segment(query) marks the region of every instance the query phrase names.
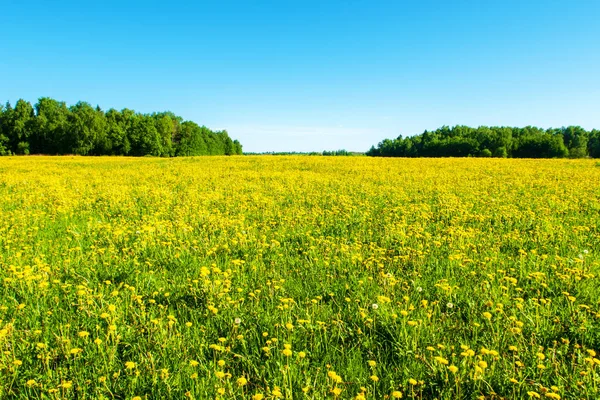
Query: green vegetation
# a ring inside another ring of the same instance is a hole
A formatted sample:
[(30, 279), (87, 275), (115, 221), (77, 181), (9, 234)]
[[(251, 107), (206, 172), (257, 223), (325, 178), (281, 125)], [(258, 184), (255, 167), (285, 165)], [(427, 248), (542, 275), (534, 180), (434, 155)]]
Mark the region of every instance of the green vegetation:
[(325, 150), (321, 152), (259, 152), (249, 152), (243, 153), (246, 155), (268, 155), (285, 156), (289, 155), (302, 156), (362, 156), (366, 153), (355, 152), (351, 152), (344, 149), (336, 150), (328, 151), (330, 150)]
[(394, 140), (386, 139), (370, 149), (367, 155), (372, 156), (395, 157), (504, 157), (521, 158), (582, 158), (587, 157), (600, 158), (600, 130), (587, 131), (578, 126), (572, 126), (555, 129), (543, 129), (529, 126), (524, 128), (504, 127), (491, 127), (481, 126), (477, 128), (462, 126), (449, 127), (445, 126), (432, 132), (425, 131), (423, 134), (404, 138), (400, 136)]
[(596, 160), (438, 159), (402, 159), (359, 157), (273, 157), (267, 156), (172, 158), (42, 157), (0, 157), (0, 399), (118, 399), (129, 400), (184, 399), (352, 399), (471, 400), (534, 399), (575, 400), (600, 398), (600, 173)]
[(323, 151), (322, 154), (324, 156), (350, 156), (354, 154), (348, 151), (344, 149), (339, 149), (341, 150), (329, 151)]
[(0, 107), (0, 155), (21, 154), (42, 154), (55, 155), (60, 154), (95, 155), (164, 156), (229, 155), (242, 154), (242, 145), (236, 140), (232, 140), (226, 131), (214, 131), (190, 121), (186, 121), (170, 112), (143, 114), (127, 109), (119, 111), (111, 109), (106, 112), (85, 102), (80, 102), (68, 108), (66, 103), (43, 97), (33, 107), (29, 102), (19, 99), (13, 109), (10, 103)]

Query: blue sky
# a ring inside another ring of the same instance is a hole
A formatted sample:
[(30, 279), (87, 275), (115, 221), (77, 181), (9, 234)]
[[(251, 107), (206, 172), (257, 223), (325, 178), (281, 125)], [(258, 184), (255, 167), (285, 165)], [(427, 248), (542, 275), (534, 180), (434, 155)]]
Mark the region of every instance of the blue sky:
[(551, 0), (507, 1), (363, 1), (353, 0), (156, 2), (152, 1), (38, 1), (4, 0), (0, 10), (0, 101), (23, 99), (33, 102), (44, 95), (72, 104), (82, 99), (105, 109), (127, 107), (143, 112), (167, 110), (214, 129), (224, 129), (242, 142), (245, 151), (314, 151), (341, 149), (364, 151), (384, 138), (418, 133), (444, 125), (501, 125), (555, 127), (574, 124), (588, 128), (600, 128), (600, 1), (555, 1)]

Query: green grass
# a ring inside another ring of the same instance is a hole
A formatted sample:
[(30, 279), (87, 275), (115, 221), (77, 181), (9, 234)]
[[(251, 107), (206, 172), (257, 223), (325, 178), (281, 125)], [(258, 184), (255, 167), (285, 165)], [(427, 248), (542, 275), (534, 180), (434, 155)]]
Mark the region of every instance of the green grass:
[(297, 398), (383, 398), (401, 392), (404, 398), (472, 399), (529, 398), (597, 398), (600, 340), (599, 271), (600, 267), (600, 172), (593, 161), (552, 160), (404, 159), (272, 157), (162, 159), (29, 157), (0, 159), (0, 398), (144, 398)]

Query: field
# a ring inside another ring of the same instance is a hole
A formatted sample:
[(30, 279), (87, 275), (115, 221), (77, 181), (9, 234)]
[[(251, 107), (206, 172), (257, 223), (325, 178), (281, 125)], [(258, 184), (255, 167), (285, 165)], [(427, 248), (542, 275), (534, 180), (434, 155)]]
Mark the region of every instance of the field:
[(324, 398), (493, 399), (509, 398), (594, 399), (600, 395), (600, 165), (590, 160), (437, 159), (377, 159), (362, 157), (245, 157), (163, 158), (4, 157), (0, 159), (0, 398), (39, 399), (320, 399)]

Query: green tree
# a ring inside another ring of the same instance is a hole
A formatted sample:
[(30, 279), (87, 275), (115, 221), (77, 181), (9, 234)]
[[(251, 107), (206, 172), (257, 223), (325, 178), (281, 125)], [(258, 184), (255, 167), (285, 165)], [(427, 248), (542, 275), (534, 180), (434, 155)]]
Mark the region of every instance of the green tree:
[(132, 117), (132, 123), (130, 128), (128, 131), (128, 139), (131, 144), (130, 154), (136, 156), (143, 156), (147, 155), (160, 156), (163, 152), (161, 138), (154, 124), (153, 118), (150, 115), (136, 114)]
[(152, 115), (155, 125), (157, 131), (161, 141), (161, 151), (163, 156), (173, 156), (176, 152), (176, 147), (173, 143), (178, 134), (181, 122), (181, 118), (176, 116), (170, 112), (165, 112), (163, 113), (156, 113)]
[(234, 154), (238, 155), (242, 155), (243, 153), (242, 145), (241, 144), (238, 140), (234, 140), (233, 142), (234, 150)]
[(224, 144), (224, 154), (227, 155), (233, 155), (235, 154), (234, 150), (235, 151), (234, 147), (233, 142), (229, 136), (227, 135), (224, 139), (225, 143)]
[(420, 157), (457, 157), (476, 156), (548, 158), (572, 156), (573, 157), (584, 157), (596, 147), (592, 134), (579, 127), (574, 127), (544, 130), (537, 127), (527, 126), (522, 128), (512, 127), (490, 127), (482, 126), (475, 128), (459, 125), (454, 127), (443, 126), (435, 131), (425, 131), (421, 134), (405, 138), (401, 136), (395, 139), (385, 139), (368, 151), (366, 155), (375, 156)]
[(185, 121), (171, 112), (164, 112), (149, 114), (141, 114), (129, 109), (119, 111), (112, 109), (105, 113), (99, 106), (93, 107), (88, 103), (82, 101), (68, 108), (65, 103), (46, 97), (41, 97), (33, 108), (29, 102), (20, 99), (13, 108), (8, 101), (5, 106), (0, 106), (0, 155), (15, 153), (20, 154), (52, 154), (162, 156), (189, 155), (207, 155), (242, 154), (242, 147), (239, 141), (231, 139), (226, 131), (214, 131), (190, 121)]
[(562, 134), (564, 145), (568, 148), (569, 152), (569, 157), (574, 158), (583, 158), (588, 156), (588, 149), (589, 133), (579, 126), (571, 126), (562, 129), (560, 133), (557, 132), (556, 134)]
[[(5, 119), (7, 118), (7, 114), (6, 109), (4, 105), (0, 104), (0, 156), (7, 155), (11, 153), (9, 146), (9, 139), (5, 132), (8, 130), (5, 124)], [(11, 106), (8, 102), (6, 106)]]
[(28, 154), (29, 144), (32, 132), (35, 114), (32, 104), (22, 99), (19, 99), (11, 113), (7, 134), (9, 141), (9, 145), (13, 153), (20, 154)]
[(590, 157), (595, 158), (600, 158), (600, 130), (595, 129), (590, 132), (588, 146), (588, 150)]
[(206, 144), (202, 130), (202, 128), (195, 123), (190, 121), (184, 121), (181, 125), (179, 130), (176, 135), (175, 139), (176, 155), (181, 156), (195, 156), (208, 154), (207, 144)]
[(569, 152), (560, 135), (544, 134), (539, 135), (531, 135), (522, 137), (518, 142), (518, 146), (513, 151), (513, 157), (522, 158), (563, 158), (568, 156)]
[(68, 140), (68, 125), (69, 110), (64, 102), (61, 102), (45, 97), (39, 99), (35, 106), (36, 114), (35, 122), (30, 145), (32, 154), (68, 154), (71, 150), (71, 146)]
[(70, 147), (69, 153), (81, 155), (96, 154), (105, 154), (106, 147), (110, 147), (106, 139), (106, 120), (102, 112), (93, 108), (89, 103), (79, 102), (69, 109), (68, 122), (66, 133), (66, 137)]
[(108, 145), (106, 149), (106, 154), (115, 155), (128, 155), (131, 150), (131, 146), (128, 135), (133, 117), (135, 113), (131, 110), (125, 109), (118, 111), (114, 109), (110, 109), (106, 114), (106, 133)]

